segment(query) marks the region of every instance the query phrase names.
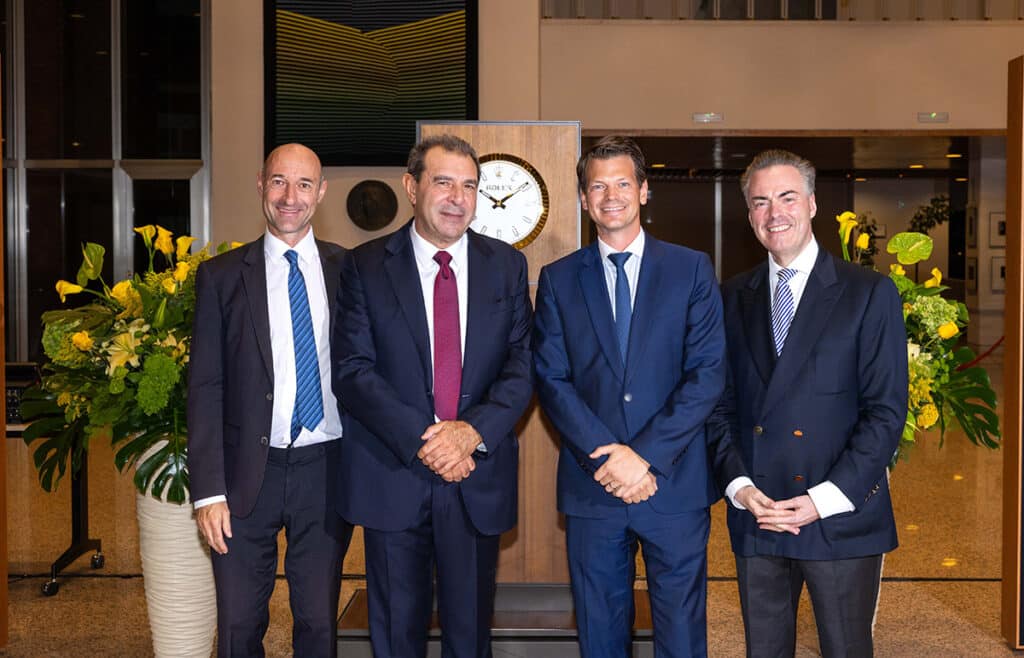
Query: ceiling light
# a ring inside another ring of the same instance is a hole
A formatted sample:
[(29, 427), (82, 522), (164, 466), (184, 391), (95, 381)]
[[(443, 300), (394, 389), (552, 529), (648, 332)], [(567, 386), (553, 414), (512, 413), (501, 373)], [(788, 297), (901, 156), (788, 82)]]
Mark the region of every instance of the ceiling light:
[(654, 163), (649, 166), (652, 168), (658, 169), (659, 168), (665, 168), (667, 164), (661, 163)]
[(954, 567), (958, 565), (958, 561), (956, 558), (948, 557), (941, 560), (941, 566), (946, 567)]
[(910, 531), (915, 531), (919, 530), (919, 526), (916, 524), (909, 524), (905, 526), (905, 530)]
[(916, 164), (911, 164), (909, 165), (909, 169), (924, 169), (926, 165), (918, 163), (914, 163)]
[(857, 182), (866, 182), (867, 180), (866, 178), (862, 177), (858, 177), (854, 179), (856, 183)]
[(956, 481), (962, 481), (964, 478), (964, 476), (960, 474), (954, 474), (953, 476), (953, 480)]
[(963, 157), (962, 154), (958, 153), (947, 153), (944, 157), (951, 159), (955, 159)]
[(965, 177), (958, 177), (954, 179), (956, 183), (957, 182), (967, 182), (969, 178)]

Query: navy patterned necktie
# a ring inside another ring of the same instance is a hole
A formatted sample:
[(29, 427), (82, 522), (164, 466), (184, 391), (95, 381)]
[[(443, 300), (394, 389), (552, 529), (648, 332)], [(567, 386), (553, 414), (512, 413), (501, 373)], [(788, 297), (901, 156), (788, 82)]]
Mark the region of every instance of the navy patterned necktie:
[(626, 364), (632, 313), (629, 282), (624, 267), (625, 262), (632, 254), (628, 252), (609, 254), (609, 258), (615, 266), (616, 270), (615, 295), (615, 320), (617, 336), (623, 363)]
[(303, 427), (311, 431), (317, 427), (324, 416), (320, 373), (316, 346), (305, 281), (298, 265), (298, 253), (289, 249), (285, 254), (290, 266), (288, 278), (288, 288), (291, 314), (296, 375), (296, 392), (291, 424), (291, 442), (295, 441)]
[(795, 301), (788, 281), (798, 272), (794, 269), (780, 269), (778, 273), (778, 279), (772, 307), (772, 327), (777, 356), (781, 355), (795, 311)]

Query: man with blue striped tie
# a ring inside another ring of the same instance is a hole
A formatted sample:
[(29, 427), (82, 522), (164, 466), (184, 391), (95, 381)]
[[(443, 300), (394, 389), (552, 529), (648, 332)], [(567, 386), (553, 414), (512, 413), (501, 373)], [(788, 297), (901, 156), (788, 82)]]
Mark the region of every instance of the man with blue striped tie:
[(895, 549), (897, 538), (885, 470), (895, 451), (907, 413), (907, 351), (900, 299), (893, 282), (876, 272), (838, 259), (819, 247), (811, 228), (816, 210), (814, 165), (785, 150), (768, 150), (756, 156), (741, 178), (751, 228), (769, 254), (764, 263), (722, 285), (730, 378), (725, 396), (708, 422), (717, 480), (729, 499), (728, 522), (735, 557), (748, 656), (794, 656), (797, 608), (804, 583), (808, 586), (824, 657), (872, 656), (872, 622), (878, 590), (882, 553)]
[(284, 527), (288, 540), (285, 568), (294, 620), (292, 645), (296, 656), (335, 656), (337, 648), (336, 625), (342, 561), (353, 529), (333, 511), (341, 422), (338, 402), (331, 388), (330, 330), (342, 247), (315, 239), (309, 222), (327, 189), (316, 154), (300, 144), (286, 144), (270, 153), (256, 181), (267, 223), (264, 237), (202, 263), (196, 277), (196, 301), (189, 393), (189, 469), (197, 522), (211, 548), (217, 595), (219, 656), (262, 656), (277, 565), (277, 536)]

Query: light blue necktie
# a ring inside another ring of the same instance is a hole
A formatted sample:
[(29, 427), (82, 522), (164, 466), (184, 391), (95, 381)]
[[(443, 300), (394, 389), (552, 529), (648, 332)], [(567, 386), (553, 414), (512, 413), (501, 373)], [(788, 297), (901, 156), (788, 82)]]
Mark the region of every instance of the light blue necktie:
[(615, 300), (615, 320), (617, 336), (623, 363), (626, 364), (630, 330), (632, 310), (631, 306), (629, 282), (624, 267), (626, 260), (632, 255), (628, 252), (612, 253), (608, 257), (616, 267)]
[(795, 311), (795, 301), (788, 282), (798, 271), (794, 269), (780, 269), (778, 273), (778, 282), (776, 288), (772, 312), (772, 326), (777, 355), (781, 355)]
[(289, 250), (284, 254), (290, 265), (288, 280), (288, 286), (292, 325), (296, 373), (296, 392), (291, 424), (291, 441), (295, 442), (303, 426), (312, 432), (324, 417), (323, 410), (321, 383), (317, 352), (305, 281), (298, 265), (298, 254), (293, 250)]

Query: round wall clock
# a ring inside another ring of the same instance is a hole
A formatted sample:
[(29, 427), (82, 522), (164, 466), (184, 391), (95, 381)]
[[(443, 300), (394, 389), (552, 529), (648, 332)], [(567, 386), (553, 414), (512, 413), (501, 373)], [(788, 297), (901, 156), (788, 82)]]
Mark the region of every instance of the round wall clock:
[(364, 180), (354, 186), (348, 194), (346, 203), (348, 215), (354, 224), (363, 230), (372, 231), (381, 229), (388, 225), (395, 217), (398, 209), (397, 197), (391, 187), (385, 182), (378, 180)]
[(500, 239), (520, 249), (531, 243), (543, 229), (549, 212), (549, 199), (547, 187), (539, 172), (527, 161), (517, 156), (503, 153), (492, 153), (480, 157), (481, 179), (479, 183), (476, 216), (470, 226), (476, 232), (494, 238)]

